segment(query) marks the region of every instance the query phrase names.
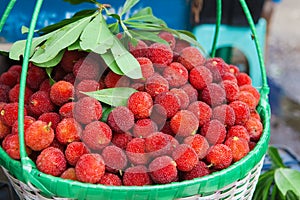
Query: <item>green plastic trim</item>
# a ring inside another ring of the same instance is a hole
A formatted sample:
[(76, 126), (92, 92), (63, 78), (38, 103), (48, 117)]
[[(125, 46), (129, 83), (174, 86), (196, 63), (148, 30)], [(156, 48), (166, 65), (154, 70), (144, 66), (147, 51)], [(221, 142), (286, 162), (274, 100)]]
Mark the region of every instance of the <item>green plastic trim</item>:
[(211, 57), (215, 57), (216, 51), (217, 42), (219, 35), (221, 23), (222, 11), (222, 0), (218, 0), (217, 2), (216, 19), (216, 27), (215, 31), (214, 38), (212, 46)]
[(11, 11), (14, 6), (14, 5), (16, 2), (16, 0), (10, 0), (10, 1), (5, 10), (1, 18), (0, 25), (0, 32), (1, 32), (6, 21)]

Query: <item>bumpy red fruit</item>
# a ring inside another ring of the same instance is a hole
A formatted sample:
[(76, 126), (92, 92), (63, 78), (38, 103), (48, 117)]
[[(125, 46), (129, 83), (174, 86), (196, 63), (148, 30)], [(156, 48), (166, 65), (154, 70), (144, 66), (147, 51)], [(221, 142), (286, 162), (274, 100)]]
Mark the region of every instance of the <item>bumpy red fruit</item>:
[(63, 144), (68, 144), (75, 141), (80, 141), (81, 136), (82, 132), (82, 128), (80, 124), (73, 118), (63, 118), (58, 124), (56, 128), (56, 137), (59, 142)]
[(158, 35), (159, 37), (163, 39), (167, 42), (169, 43), (171, 49), (174, 50), (176, 43), (176, 41), (174, 35), (172, 33), (165, 31), (161, 31)]
[[(3, 106), (0, 112), (0, 118), (4, 124), (9, 125), (7, 126), (12, 126), (18, 119), (18, 103), (14, 102), (16, 103), (8, 103)], [(27, 110), (28, 109), (24, 108), (24, 116), (28, 115), (27, 114)]]
[(49, 124), (40, 120), (38, 120), (34, 122), (26, 129), (25, 134), (25, 144), (33, 150), (38, 151), (42, 150), (50, 146), (50, 145), (53, 141), (54, 137), (54, 131)]
[(202, 91), (201, 95), (201, 99), (209, 105), (213, 107), (220, 105), (225, 102), (226, 102), (226, 94), (224, 88), (222, 87), (218, 84), (214, 83), (209, 83)]
[(122, 149), (116, 146), (112, 145), (108, 146), (106, 146), (102, 151), (102, 156), (106, 166), (106, 169), (109, 169), (109, 171), (117, 171), (124, 170), (127, 166), (128, 163), (126, 154), (125, 153)]
[(98, 183), (101, 179), (102, 177), (105, 173), (105, 164), (103, 159), (101, 155), (99, 154), (93, 153), (89, 153), (91, 154), (85, 154), (80, 157), (76, 164), (75, 169), (76, 175), (78, 180), (82, 182), (93, 183)]
[(224, 143), (226, 145), (230, 148), (232, 152), (233, 162), (237, 162), (238, 161), (247, 155), (249, 152), (250, 151), (248, 143), (245, 139), (234, 136), (233, 137), (229, 137)]
[(146, 138), (145, 139), (145, 148), (146, 152), (150, 154), (152, 157), (156, 157), (170, 153), (171, 147), (172, 149), (171, 145), (172, 145), (170, 140), (168, 136), (170, 136), (160, 132), (155, 132), (151, 134)]
[(178, 62), (179, 62), (184, 65), (187, 69), (188, 70), (190, 70), (194, 68), (194, 67), (201, 66), (205, 63), (205, 58), (197, 48), (189, 46), (181, 50), (180, 54), (178, 58)]
[(30, 89), (34, 90), (34, 91), (38, 89), (43, 81), (48, 77), (44, 69), (36, 66), (31, 63), (30, 62), (27, 73), (26, 84)]
[(142, 72), (142, 76), (144, 77), (138, 80), (138, 81), (143, 82), (154, 74), (154, 69), (153, 64), (150, 59), (149, 59), (145, 57), (139, 57), (137, 58), (136, 58), (140, 65)]
[(189, 101), (189, 97), (186, 92), (182, 89), (178, 88), (173, 88), (169, 91), (174, 94), (176, 95), (174, 96), (177, 96), (179, 100), (180, 105), (180, 109), (182, 109), (182, 110), (187, 108), (190, 103)]
[(55, 106), (50, 99), (49, 93), (42, 91), (38, 91), (36, 92), (30, 96), (29, 101), (28, 107), (31, 113), (35, 115), (35, 116), (39, 116), (44, 113), (51, 112), (52, 112), (55, 110)]
[(238, 86), (247, 85), (251, 85), (252, 83), (251, 77), (246, 73), (244, 72), (239, 72), (236, 76)]
[[(11, 127), (5, 124), (0, 120), (0, 139), (2, 139), (6, 136), (12, 132), (11, 129)], [(17, 121), (14, 123), (15, 124)]]
[(114, 73), (113, 71), (109, 71), (105, 77), (104, 76), (104, 81), (105, 85), (107, 88), (122, 87), (128, 87), (130, 83), (130, 81), (128, 77)]
[(152, 110), (153, 102), (153, 101), (150, 95), (146, 92), (134, 92), (129, 98), (127, 104), (128, 107), (134, 115), (136, 119), (147, 118), (150, 116)]
[(151, 95), (151, 97), (154, 97), (161, 93), (166, 92), (169, 90), (169, 84), (167, 80), (165, 78), (158, 74), (154, 74), (154, 75), (150, 77), (146, 80), (145, 87), (145, 91)]
[(208, 84), (212, 83), (213, 78), (212, 75), (212, 74), (209, 69), (203, 66), (200, 66), (192, 68), (189, 74), (189, 80), (191, 85), (198, 90), (203, 90)]
[(41, 172), (55, 176), (59, 176), (66, 170), (67, 166), (67, 162), (63, 153), (60, 149), (53, 147), (49, 147), (45, 149), (41, 151), (41, 152), (38, 156), (36, 162), (37, 167)]
[(122, 181), (118, 175), (112, 173), (108, 173), (108, 172), (104, 174), (101, 178), (99, 182), (99, 184), (105, 185), (116, 186), (120, 186), (122, 185)]
[(162, 184), (170, 183), (177, 179), (178, 172), (176, 167), (176, 163), (171, 157), (167, 156), (162, 156), (154, 159), (149, 165), (148, 169), (150, 173), (150, 175), (152, 179), (155, 183)]
[(128, 44), (130, 53), (136, 58), (141, 57), (146, 57), (148, 54), (148, 46), (144, 41), (140, 40), (139, 39), (137, 45), (135, 45), (135, 46), (130, 43)]
[(188, 110), (194, 114), (197, 118), (199, 122), (199, 127), (201, 127), (211, 119), (212, 114), (212, 110), (210, 106), (204, 102), (202, 101), (195, 101), (188, 106), (187, 110)]
[(223, 105), (218, 106), (214, 108), (213, 107), (212, 115), (212, 119), (214, 119), (218, 120), (227, 127), (233, 126), (235, 122), (235, 114), (233, 108), (226, 104), (221, 104)]
[(111, 128), (113, 131), (118, 132), (125, 132), (132, 128), (134, 124), (134, 115), (127, 107), (123, 106), (119, 106), (115, 108), (109, 113), (107, 120), (107, 123)]
[[(19, 94), (20, 88), (20, 84), (16, 84), (9, 92), (8, 94), (10, 102), (18, 102), (19, 100)], [(26, 105), (29, 101), (30, 96), (33, 94), (32, 90), (25, 86), (25, 90), (24, 101)], [(1, 86), (0, 88), (1, 90)]]
[(172, 131), (177, 135), (175, 136), (184, 137), (189, 136), (195, 134), (199, 126), (199, 123), (197, 118), (191, 111), (185, 110), (179, 110), (171, 119), (170, 124)]
[(229, 68), (227, 64), (225, 63), (223, 59), (219, 57), (214, 57), (216, 58), (210, 58), (205, 62), (205, 66), (211, 71), (214, 83), (215, 82), (220, 82), (222, 80), (222, 76), (227, 72), (229, 72)]
[(17, 83), (18, 82), (19, 74), (17, 72), (13, 71), (9, 71), (2, 73), (0, 76), (0, 84), (3, 84), (9, 86), (10, 88), (14, 87)]
[(116, 146), (120, 148), (125, 150), (127, 146), (128, 143), (133, 139), (132, 135), (128, 132), (120, 133), (115, 133), (115, 132), (111, 135), (113, 135), (112, 138), (111, 142)]
[(133, 127), (132, 132), (135, 137), (142, 138), (140, 137), (145, 138), (152, 133), (156, 132), (158, 131), (158, 127), (156, 123), (150, 119), (148, 118), (146, 118), (144, 119), (137, 120)]
[(246, 103), (237, 100), (232, 102), (228, 105), (230, 106), (234, 109), (235, 115), (235, 124), (238, 125), (242, 125), (249, 119), (250, 115), (250, 111), (249, 107)]
[(256, 98), (252, 95), (253, 94), (247, 91), (240, 91), (238, 95), (238, 96), (237, 100), (241, 101), (247, 104), (250, 110), (255, 110), (258, 102)]
[(173, 58), (173, 52), (170, 47), (164, 44), (160, 43), (154, 43), (150, 45), (148, 49), (148, 58), (151, 60), (153, 64), (160, 65), (168, 65), (172, 62)]
[(90, 151), (87, 147), (83, 142), (75, 141), (68, 144), (65, 151), (65, 155), (66, 159), (70, 165), (75, 166), (79, 158), (84, 154), (90, 153)]
[[(2, 143), (2, 147), (7, 154), (12, 158), (18, 160), (20, 159), (20, 151), (19, 138), (18, 134), (9, 134), (3, 139)], [(26, 151), (29, 156), (32, 152), (31, 149), (26, 146)]]
[(65, 51), (62, 58), (60, 62), (60, 66), (64, 69), (64, 71), (68, 73), (73, 72), (73, 69), (74, 65), (78, 60), (84, 56), (85, 56), (85, 52), (78, 51), (76, 50), (72, 51), (66, 50), (68, 51)]
[(131, 167), (130, 167), (125, 170), (123, 177), (123, 184), (127, 186), (136, 186), (151, 185), (152, 183), (152, 181), (147, 168), (143, 165), (139, 165)]
[(231, 102), (237, 100), (239, 92), (240, 92), (240, 90), (237, 84), (238, 83), (236, 83), (232, 81), (226, 80), (221, 83), (221, 84), (224, 89), (226, 94), (226, 98), (227, 102)]
[(255, 103), (258, 104), (260, 99), (260, 94), (256, 88), (251, 85), (247, 84), (248, 85), (243, 85), (239, 87), (240, 91), (246, 91), (251, 93), (255, 98), (257, 102)]
[(178, 87), (182, 86), (187, 83), (188, 79), (188, 72), (186, 68), (181, 64), (177, 62), (172, 62), (169, 66), (165, 68), (163, 72), (163, 76), (168, 82), (170, 87)]
[(187, 172), (183, 172), (182, 175), (182, 179), (185, 180), (192, 180), (192, 179), (204, 176), (210, 174), (210, 171), (208, 167), (205, 162), (201, 161), (198, 161), (198, 162), (192, 170)]
[(0, 102), (3, 102), (8, 103), (10, 101), (9, 98), (9, 93), (11, 88), (10, 87), (10, 86), (4, 84), (0, 84)]
[(75, 102), (68, 102), (64, 104), (59, 108), (59, 113), (62, 118), (70, 118), (74, 116), (73, 112), (75, 107)]
[(81, 81), (76, 85), (75, 90), (76, 97), (79, 99), (80, 98), (88, 96), (82, 93), (83, 92), (88, 92), (95, 91), (99, 90), (100, 86), (98, 82), (94, 80), (83, 80)]
[[(27, 115), (28, 116), (24, 116), (24, 133), (30, 125), (35, 121), (36, 121), (36, 119), (32, 117)], [(15, 122), (12, 127), (11, 132), (11, 133), (16, 134), (18, 134), (19, 133), (18, 128), (18, 121), (15, 121)]]
[(82, 133), (82, 141), (90, 148), (94, 150), (100, 150), (107, 146), (110, 142), (112, 137), (112, 132), (110, 128), (106, 123), (98, 121), (94, 121), (89, 124), (86, 125), (85, 128)]
[(97, 100), (91, 97), (83, 97), (76, 102), (74, 108), (74, 118), (79, 122), (84, 124), (88, 124), (94, 121), (101, 119), (102, 115), (102, 107), (101, 103)]
[(216, 144), (211, 147), (206, 157), (207, 162), (211, 164), (212, 164), (214, 169), (219, 170), (224, 169), (230, 166), (232, 162), (233, 157), (232, 156), (232, 152), (230, 148), (224, 144)]
[(177, 167), (178, 170), (183, 171), (189, 171), (193, 169), (198, 162), (198, 156), (194, 149), (189, 145), (185, 144), (179, 144), (175, 149), (172, 154), (172, 157), (176, 163)]
[(214, 119), (203, 125), (203, 126), (201, 129), (201, 135), (203, 135), (211, 145), (223, 143), (226, 137), (226, 129), (224, 125), (219, 121)]
[(206, 155), (209, 148), (209, 144), (206, 138), (203, 136), (199, 134), (197, 134), (193, 136), (189, 136), (184, 139), (184, 144), (188, 144), (189, 145), (194, 149), (197, 154), (199, 159), (203, 159)]
[(148, 164), (149, 156), (150, 155), (146, 153), (145, 146), (145, 139), (143, 138), (133, 138), (127, 145), (126, 149), (126, 153), (131, 163), (135, 165), (144, 165)]
[(228, 129), (226, 138), (237, 136), (236, 137), (242, 138), (246, 140), (248, 143), (250, 140), (250, 136), (246, 128), (244, 127), (246, 126), (239, 125), (235, 125), (233, 126)]
[(167, 119), (168, 118), (170, 118), (174, 116), (180, 108), (180, 104), (179, 100), (177, 96), (171, 92), (163, 92), (156, 96), (154, 102), (155, 104), (159, 104), (162, 108), (164, 111), (162, 114), (165, 112), (166, 112)]
[(77, 180), (76, 173), (75, 174), (75, 169), (74, 167), (70, 167), (66, 169), (60, 176), (60, 178), (64, 179), (73, 180)]
[(50, 91), (50, 98), (53, 103), (59, 106), (60, 106), (74, 98), (74, 86), (70, 83), (62, 80), (53, 84)]
[(260, 138), (262, 134), (263, 130), (263, 126), (262, 122), (257, 119), (258, 118), (250, 117), (246, 122), (244, 125), (248, 132), (250, 136), (250, 140), (257, 142)]
[(73, 73), (76, 78), (76, 81), (87, 79), (92, 80), (98, 80), (99, 78), (102, 74), (102, 70), (100, 66), (99, 67), (99, 62), (91, 57), (82, 57), (84, 58), (80, 58), (74, 65), (73, 69)]
[(58, 124), (61, 120), (61, 118), (59, 114), (55, 112), (49, 112), (47, 113), (43, 113), (43, 114), (39, 116), (38, 120), (40, 120), (46, 122), (47, 124), (51, 123), (51, 127), (54, 131), (55, 130)]
[(190, 103), (194, 102), (198, 100), (198, 91), (190, 84), (188, 83), (186, 84), (179, 89), (182, 89), (187, 93), (189, 97), (189, 101)]

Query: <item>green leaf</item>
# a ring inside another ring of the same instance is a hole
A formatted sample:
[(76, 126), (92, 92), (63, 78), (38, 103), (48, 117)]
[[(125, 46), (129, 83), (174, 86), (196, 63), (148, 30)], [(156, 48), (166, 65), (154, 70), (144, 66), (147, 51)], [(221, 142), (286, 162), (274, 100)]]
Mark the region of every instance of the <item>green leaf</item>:
[(73, 44), (72, 43), (69, 47), (68, 45), (68, 49), (69, 51), (76, 50), (82, 50), (81, 46), (80, 45), (80, 40), (75, 41)]
[(43, 67), (47, 68), (56, 66), (57, 65), (58, 65), (62, 58), (64, 53), (64, 50), (61, 51), (52, 59), (44, 63), (39, 63), (33, 62), (33, 64), (37, 65), (35, 66)]
[(86, 27), (83, 31), (81, 36), (80, 39), (81, 40), (80, 45), (83, 50), (91, 50), (97, 53), (102, 54), (106, 52), (113, 44), (113, 38), (114, 36), (110, 31), (102, 14), (100, 12)]
[(83, 10), (76, 13), (70, 18), (69, 19), (65, 19), (59, 22), (45, 27), (39, 30), (38, 32), (44, 34), (48, 33), (61, 28), (66, 25), (77, 21), (85, 17), (87, 17), (93, 15), (96, 11), (96, 9), (90, 9), (86, 10)]
[(277, 168), (284, 167), (282, 168), (286, 167), (283, 162), (277, 149), (278, 148), (272, 147), (274, 146), (269, 146), (268, 151), (267, 153), (270, 158), (271, 159), (273, 168)]
[(117, 23), (110, 24), (109, 27), (110, 31), (114, 34), (116, 34), (120, 32), (119, 24), (116, 22)]
[(124, 20), (124, 23), (135, 21), (140, 22), (146, 22), (160, 25), (167, 26), (165, 22), (162, 20), (154, 16), (151, 8), (149, 7), (147, 7), (140, 10), (136, 13), (130, 17), (128, 19)]
[(53, 68), (46, 68), (46, 72), (49, 78), (50, 85), (52, 85), (56, 82), (55, 81), (52, 77), (51, 75), (53, 70)]
[(276, 169), (274, 177), (275, 177), (275, 182), (279, 189), (283, 195), (286, 195), (287, 191), (291, 190), (293, 192), (298, 196), (300, 196), (300, 172), (296, 170), (285, 168), (280, 168)]
[(29, 28), (25, 26), (22, 26), (21, 29), (21, 33), (24, 34), (29, 32)]
[(116, 62), (119, 67), (124, 74), (129, 77), (133, 79), (137, 79), (142, 78), (142, 73), (141, 68), (139, 63), (134, 56), (125, 49), (125, 48), (117, 38), (114, 38), (114, 44), (111, 48), (111, 51)]
[[(20, 60), (20, 56), (22, 56), (23, 55), (25, 50), (26, 40), (20, 40), (16, 42), (15, 42), (10, 49), (9, 54), (9, 58), (13, 60)], [(52, 32), (42, 36), (33, 38), (32, 41), (31, 47), (30, 56), (32, 56), (36, 49), (38, 45), (39, 45), (46, 40), (56, 33), (56, 31)]]
[(95, 1), (93, 0), (63, 0), (66, 2), (70, 2), (68, 3), (74, 4), (89, 3), (95, 3)]
[(63, 49), (74, 43), (79, 37), (83, 30), (87, 25), (92, 17), (93, 16), (89, 16), (67, 25), (57, 30), (57, 32), (49, 38), (47, 40), (43, 45), (43, 49), (44, 51), (42, 53), (38, 52), (34, 54), (30, 60), (30, 61), (38, 63), (46, 63), (46, 62), (51, 60)]
[(296, 195), (293, 191), (289, 190), (288, 190), (286, 194), (286, 200), (299, 200), (300, 198), (300, 197)]
[(3, 56), (8, 57), (9, 56), (9, 52), (1, 50), (0, 51), (0, 55)]
[(113, 55), (110, 50), (105, 53), (100, 55), (109, 68), (115, 73), (120, 75), (124, 75), (124, 74), (121, 70), (117, 64)]
[(169, 43), (165, 40), (160, 37), (159, 37), (157, 32), (142, 31), (136, 30), (130, 30), (130, 32), (134, 39), (146, 40), (154, 42), (162, 43), (168, 45)]
[(127, 101), (131, 94), (132, 95), (135, 91), (136, 93), (136, 90), (132, 88), (122, 87), (117, 87), (115, 88), (111, 88), (99, 90), (91, 92), (82, 92), (82, 93), (94, 98), (100, 101), (109, 105), (117, 107), (118, 106), (125, 106), (127, 105)]
[(270, 170), (272, 171), (268, 171), (261, 175), (260, 176), (253, 196), (253, 200), (268, 200), (268, 198), (271, 186), (274, 180), (274, 170)]
[(102, 106), (102, 116), (100, 120), (103, 122), (107, 122), (107, 120), (109, 113), (115, 108), (110, 106), (109, 106), (105, 104), (103, 105)]
[(196, 36), (191, 32), (186, 30), (177, 30), (178, 32), (186, 35), (191, 38), (195, 40), (197, 40)]
[(135, 5), (140, 1), (138, 0), (126, 0), (124, 6), (123, 4), (123, 8), (122, 11), (120, 15), (122, 16), (123, 15), (127, 12)]

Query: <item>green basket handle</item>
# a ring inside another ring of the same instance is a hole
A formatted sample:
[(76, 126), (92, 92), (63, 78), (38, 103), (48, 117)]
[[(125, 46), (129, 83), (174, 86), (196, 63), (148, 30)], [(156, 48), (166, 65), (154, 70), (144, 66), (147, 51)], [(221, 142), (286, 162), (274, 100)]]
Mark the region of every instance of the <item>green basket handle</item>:
[(1, 18), (0, 25), (0, 32), (1, 32), (6, 21), (8, 16), (9, 16), (10, 13), (16, 2), (16, 0), (10, 0), (10, 1), (5, 10)]

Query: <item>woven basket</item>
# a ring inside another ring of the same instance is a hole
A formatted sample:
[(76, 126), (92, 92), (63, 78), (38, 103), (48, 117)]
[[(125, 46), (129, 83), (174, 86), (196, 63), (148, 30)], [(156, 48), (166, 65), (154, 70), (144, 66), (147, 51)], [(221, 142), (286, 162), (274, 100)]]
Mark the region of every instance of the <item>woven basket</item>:
[[(262, 167), (265, 154), (267, 150), (270, 137), (270, 107), (268, 99), (269, 88), (267, 84), (263, 58), (257, 40), (254, 23), (244, 0), (240, 0), (243, 7), (253, 33), (258, 55), (260, 62), (262, 85), (259, 89), (261, 97), (257, 110), (261, 117), (264, 129), (261, 137), (254, 149), (244, 158), (225, 169), (200, 178), (187, 181), (177, 182), (161, 185), (155, 185), (139, 187), (140, 186), (108, 186), (97, 184), (92, 184), (82, 183), (77, 181), (67, 180), (45, 174), (39, 171), (34, 164), (26, 154), (24, 144), (22, 132), (20, 138), (21, 152), (21, 161), (11, 159), (1, 147), (0, 150), (0, 164), (17, 193), (21, 199), (35, 199), (39, 200), (44, 199), (108, 199), (128, 200), (131, 199), (139, 200), (148, 199), (152, 200), (165, 199), (202, 199), (251, 199)], [(21, 87), (20, 92), (24, 94), (24, 87), (26, 84), (26, 76), (28, 63), (28, 52), (25, 51), (30, 49), (30, 45), (26, 45), (24, 56), (23, 66), (20, 83)], [(42, 0), (38, 0), (33, 15), (28, 38), (29, 43), (31, 42), (36, 21)], [(21, 97), (19, 103), (24, 106), (24, 98)], [(23, 123), (23, 116), (19, 114), (19, 122)], [(215, 39), (218, 34), (216, 30)], [(219, 11), (219, 20), (221, 15)], [(218, 1), (219, 5), (222, 1)], [(18, 111), (22, 110), (22, 106)], [(220, 12), (220, 5), (218, 9)]]

